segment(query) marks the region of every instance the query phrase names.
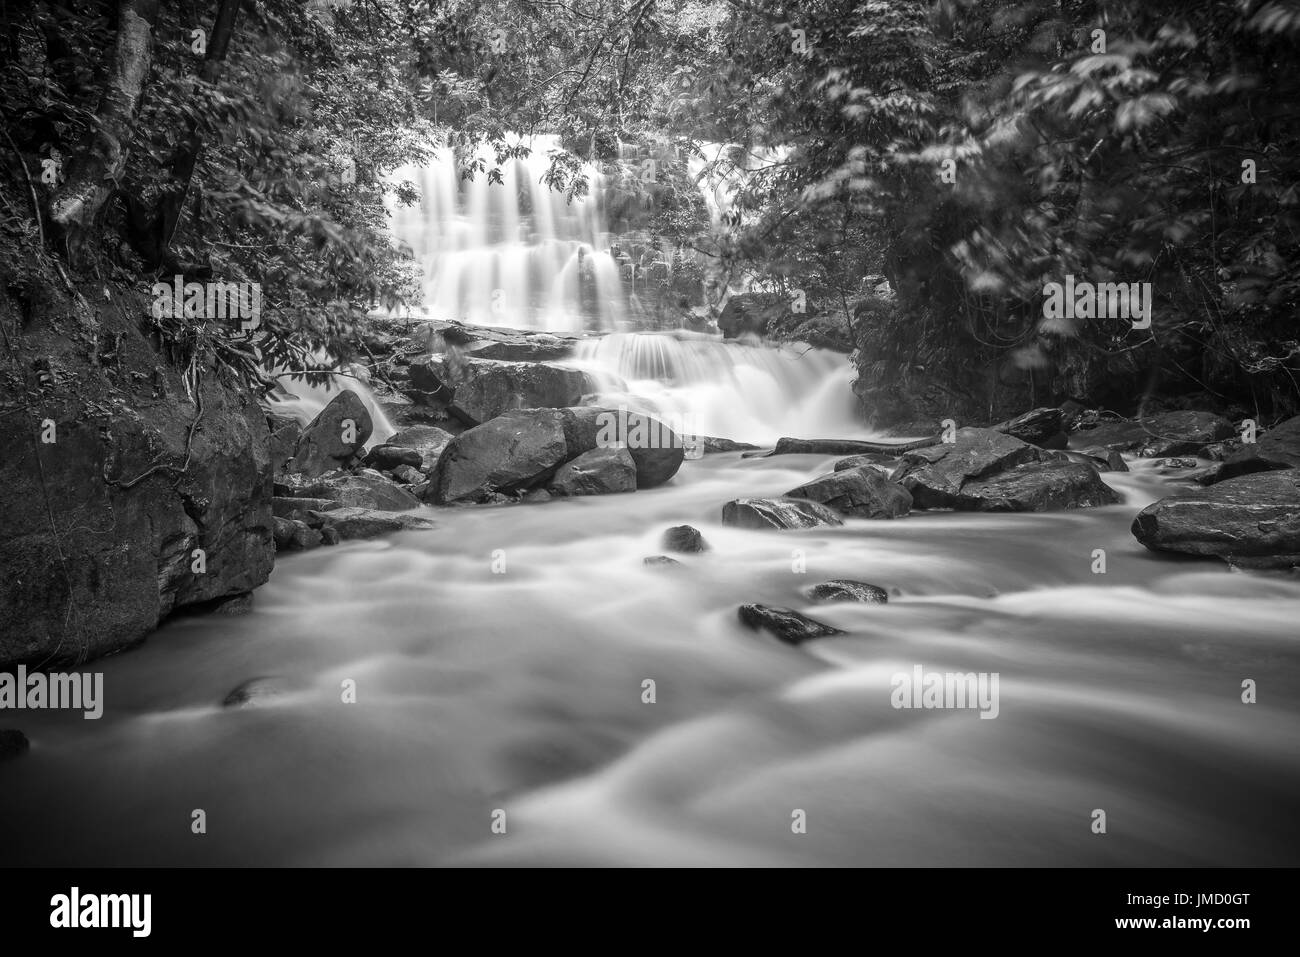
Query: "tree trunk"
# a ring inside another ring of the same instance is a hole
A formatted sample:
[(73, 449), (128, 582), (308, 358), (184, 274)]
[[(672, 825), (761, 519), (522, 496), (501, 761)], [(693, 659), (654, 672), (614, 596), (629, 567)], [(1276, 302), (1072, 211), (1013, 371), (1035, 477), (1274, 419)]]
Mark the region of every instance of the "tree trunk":
[(158, 0), (118, 0), (118, 27), (108, 83), (97, 110), (95, 126), (88, 133), (70, 167), (65, 181), (49, 202), (49, 219), (74, 245), (79, 234), (89, 227), (115, 189), (126, 165), (127, 155), (126, 143), (141, 100), (145, 80), (151, 64), (154, 20), (157, 14)]

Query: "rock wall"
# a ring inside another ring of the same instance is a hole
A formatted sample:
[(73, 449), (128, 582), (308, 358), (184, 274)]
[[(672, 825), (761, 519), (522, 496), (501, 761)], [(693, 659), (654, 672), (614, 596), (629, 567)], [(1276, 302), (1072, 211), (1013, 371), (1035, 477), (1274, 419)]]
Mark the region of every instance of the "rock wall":
[(245, 594), (267, 580), (273, 564), (271, 468), (266, 418), (253, 396), (226, 372), (202, 367), (192, 398), (184, 385), (184, 347), (164, 343), (156, 333), (144, 293), (109, 283), (82, 283), (79, 302), (57, 275), (37, 276), (0, 264), (0, 461), (0, 666), (81, 662), (137, 643), (175, 610)]

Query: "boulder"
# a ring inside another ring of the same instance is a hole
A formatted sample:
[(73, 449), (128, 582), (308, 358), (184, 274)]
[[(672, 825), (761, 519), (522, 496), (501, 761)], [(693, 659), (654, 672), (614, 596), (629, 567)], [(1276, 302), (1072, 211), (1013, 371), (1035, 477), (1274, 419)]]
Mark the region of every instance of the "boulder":
[(1042, 407), (1030, 411), (1010, 420), (991, 426), (993, 430), (1006, 434), (1038, 447), (1048, 449), (1064, 449), (1069, 441), (1064, 429), (1066, 413), (1062, 408)]
[(1212, 444), (1232, 436), (1235, 432), (1232, 423), (1220, 416), (1205, 412), (1175, 411), (1148, 416), (1140, 421), (1119, 421), (1105, 422), (1091, 429), (1074, 433), (1077, 443), (1121, 451), (1135, 452), (1142, 457), (1159, 457), (1197, 454)]
[(413, 425), (403, 429), (391, 436), (387, 442), (387, 446), (398, 446), (420, 452), (421, 462), (416, 467), (427, 473), (431, 472), (439, 457), (453, 438), (452, 434), (441, 428), (430, 425)]
[(821, 503), (840, 513), (860, 518), (879, 519), (891, 519), (906, 515), (911, 510), (912, 496), (904, 487), (892, 482), (870, 465), (858, 468), (836, 471), (813, 480), (786, 493), (786, 498), (805, 499)]
[(415, 337), (423, 351), (431, 353), (445, 353), (457, 350), (464, 355), (476, 358), (515, 361), (542, 361), (562, 359), (571, 355), (582, 338), (502, 328), (473, 326), (450, 320), (435, 320), (423, 324), (416, 330)]
[(558, 467), (571, 457), (565, 431), (565, 420), (559, 410), (532, 409), (508, 412), (463, 433), (452, 440), (438, 460), (425, 499), (440, 505), (489, 501), (494, 493), (524, 491), (546, 484)]
[(1214, 473), (1212, 481), (1222, 481), (1243, 475), (1266, 471), (1293, 468), (1300, 468), (1300, 415), (1290, 419), (1259, 435), (1255, 443), (1245, 444), (1229, 454)]
[(876, 604), (888, 603), (888, 594), (884, 589), (868, 583), (851, 580), (830, 580), (811, 587), (807, 592), (808, 597), (814, 601), (826, 603), (831, 602), (854, 602)]
[(907, 452), (895, 478), (912, 493), (914, 508), (953, 508), (957, 497), (966, 483), (994, 475), (1028, 462), (1037, 462), (1040, 456), (1037, 448), (1011, 436), (988, 429), (964, 428), (957, 431), (954, 442), (939, 444)]
[(411, 386), (423, 394), (444, 396), (450, 391), (449, 404), (453, 404), (478, 423), (484, 423), (508, 411), (521, 409), (576, 407), (585, 393), (594, 391), (595, 382), (588, 374), (580, 370), (548, 362), (516, 362), (490, 359), (429, 357), (411, 364), (410, 371)]
[(378, 471), (389, 471), (401, 466), (409, 466), (418, 469), (422, 467), (423, 457), (420, 451), (403, 446), (390, 443), (376, 446), (369, 451), (363, 460), (364, 465)]
[(1147, 549), (1217, 557), (1244, 567), (1292, 567), (1300, 564), (1300, 468), (1256, 473), (1229, 479), (1206, 488), (1183, 492), (1160, 500), (1140, 511), (1132, 525), (1132, 533)]
[(356, 473), (323, 477), (315, 482), (301, 486), (299, 490), (302, 497), (328, 500), (346, 506), (389, 511), (404, 511), (420, 507), (422, 503), (406, 488), (370, 469), (364, 469)]
[(362, 400), (353, 392), (345, 389), (340, 391), (304, 429), (298, 440), (294, 455), (286, 465), (284, 471), (303, 474), (308, 477), (316, 477), (330, 470), (346, 466), (363, 449), (373, 430), (372, 419)]
[(838, 526), (844, 524), (837, 513), (823, 505), (807, 500), (744, 498), (725, 503), (722, 513), (723, 525), (752, 529), (799, 529), (823, 526)]
[(406, 512), (399, 513), (352, 507), (342, 507), (326, 512), (314, 513), (314, 517), (322, 526), (320, 530), (323, 538), (332, 537), (336, 540), (364, 539), (406, 530), (428, 530), (437, 527), (431, 519)]
[(709, 547), (699, 530), (689, 525), (672, 526), (664, 532), (661, 538), (661, 547), (668, 551), (691, 554), (708, 551)]
[(560, 466), (551, 482), (549, 489), (553, 494), (569, 496), (596, 495), (637, 491), (637, 472), (635, 463), (630, 453), (625, 449), (594, 449), (580, 455)]
[(663, 484), (675, 475), (686, 455), (682, 438), (657, 419), (641, 413), (590, 406), (561, 410), (570, 458), (597, 448), (608, 448), (624, 444), (636, 464), (638, 489), (647, 489)]
[(843, 634), (842, 630), (815, 620), (791, 609), (755, 604), (746, 604), (739, 607), (738, 616), (741, 622), (752, 629), (766, 631), (787, 644), (798, 645), (813, 639)]
[(1035, 512), (1111, 505), (1123, 501), (1119, 495), (1102, 481), (1095, 467), (1084, 464), (1054, 461), (1050, 462), (1028, 462), (987, 478), (966, 483), (959, 492), (949, 497), (949, 507), (965, 511), (1005, 512)]

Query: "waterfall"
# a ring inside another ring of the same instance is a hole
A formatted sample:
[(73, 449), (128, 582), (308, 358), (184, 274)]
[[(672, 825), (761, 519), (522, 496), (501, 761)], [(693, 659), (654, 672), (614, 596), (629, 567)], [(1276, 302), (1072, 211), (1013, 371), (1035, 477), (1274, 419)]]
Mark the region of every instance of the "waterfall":
[[(453, 149), (437, 148), (429, 165), (400, 167), (390, 177), (393, 182), (409, 181), (418, 187), (421, 199), (412, 207), (388, 200), (393, 237), (410, 248), (422, 269), (423, 309), (429, 316), (478, 324), (568, 332), (615, 329), (624, 321), (626, 307), (601, 200), (606, 178), (597, 164), (585, 163), (582, 170), (589, 183), (588, 195), (570, 200), (544, 183), (550, 152), (559, 148), (557, 137), (539, 135), (528, 141), (530, 155), (500, 163), (501, 182), (491, 182), (485, 170), (465, 179)], [(490, 170), (499, 166), (485, 146), (474, 156)]]
[(309, 385), (305, 379), (293, 379), (286, 375), (277, 376), (281, 390), (266, 396), (266, 406), (272, 413), (292, 417), (304, 426), (308, 425), (343, 388), (354, 393), (361, 399), (372, 419), (372, 431), (365, 447), (380, 444), (397, 431), (379, 401), (360, 376), (365, 371), (359, 367), (343, 370), (348, 374), (331, 374), (329, 385)]
[(667, 334), (613, 334), (580, 342), (573, 361), (594, 376), (602, 388), (601, 404), (620, 404), (665, 418), (668, 424), (689, 434), (710, 435), (757, 443), (769, 443), (784, 435), (843, 437), (863, 434), (864, 430), (855, 413), (851, 383), (854, 370), (845, 355), (800, 344), (775, 346), (727, 341), (701, 334), (682, 332)]

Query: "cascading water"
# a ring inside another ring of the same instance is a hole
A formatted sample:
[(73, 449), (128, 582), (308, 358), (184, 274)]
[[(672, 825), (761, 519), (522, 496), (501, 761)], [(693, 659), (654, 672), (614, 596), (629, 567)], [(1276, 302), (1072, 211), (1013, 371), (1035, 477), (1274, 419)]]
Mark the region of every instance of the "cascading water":
[[(501, 183), (492, 183), (484, 171), (464, 179), (455, 152), (448, 148), (436, 149), (432, 162), (422, 167), (402, 167), (391, 176), (394, 182), (410, 181), (418, 187), (422, 199), (413, 207), (389, 201), (393, 237), (409, 247), (423, 270), (424, 312), (429, 316), (481, 324), (544, 329), (557, 332), (618, 328), (627, 317), (617, 263), (609, 252), (610, 238), (601, 206), (605, 177), (597, 164), (585, 164), (589, 193), (572, 201), (542, 182), (558, 138), (540, 135), (529, 141), (530, 156), (501, 163)], [(489, 168), (496, 167), (495, 158), (485, 149), (477, 155)]]
[(755, 343), (727, 342), (701, 334), (675, 333), (671, 334), (616, 334), (580, 342), (573, 362), (591, 373), (602, 386), (601, 404), (625, 404), (631, 409), (659, 415), (671, 426), (696, 434), (717, 436), (755, 443), (772, 442), (784, 435), (853, 436), (864, 431), (855, 414), (851, 384), (853, 368), (844, 355), (800, 345), (766, 346)]
[(366, 443), (367, 447), (380, 444), (397, 431), (377, 399), (364, 380), (358, 377), (363, 370), (354, 369), (331, 375), (329, 385), (311, 385), (304, 379), (294, 379), (287, 375), (278, 376), (280, 391), (269, 394), (265, 401), (270, 412), (295, 418), (301, 425), (308, 425), (342, 389), (356, 393), (372, 418), (372, 431)]

